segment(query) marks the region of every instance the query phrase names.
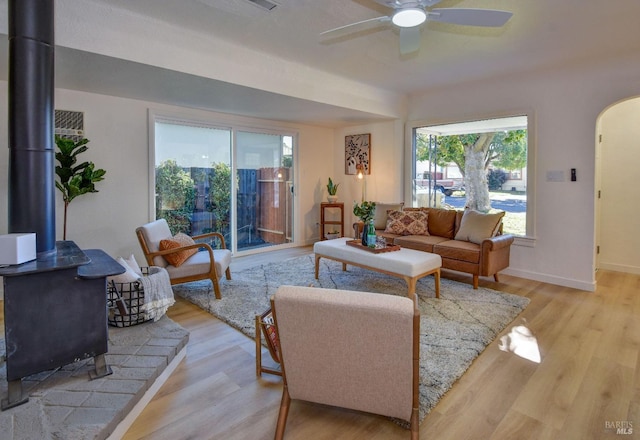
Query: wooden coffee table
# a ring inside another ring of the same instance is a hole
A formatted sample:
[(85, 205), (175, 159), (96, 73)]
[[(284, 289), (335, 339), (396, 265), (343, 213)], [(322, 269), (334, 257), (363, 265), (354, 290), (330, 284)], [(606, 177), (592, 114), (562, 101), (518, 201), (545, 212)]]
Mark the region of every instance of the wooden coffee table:
[(371, 252), (351, 246), (346, 243), (351, 238), (342, 238), (331, 240), (321, 241), (314, 243), (315, 263), (315, 278), (318, 279), (319, 273), (319, 262), (321, 258), (325, 258), (340, 262), (344, 272), (348, 264), (385, 274), (402, 278), (406, 281), (408, 288), (408, 298), (414, 298), (417, 280), (425, 276), (433, 274), (435, 278), (435, 296), (439, 299), (440, 283), (440, 270), (442, 262), (440, 255), (415, 250), (402, 248), (398, 251), (378, 253)]

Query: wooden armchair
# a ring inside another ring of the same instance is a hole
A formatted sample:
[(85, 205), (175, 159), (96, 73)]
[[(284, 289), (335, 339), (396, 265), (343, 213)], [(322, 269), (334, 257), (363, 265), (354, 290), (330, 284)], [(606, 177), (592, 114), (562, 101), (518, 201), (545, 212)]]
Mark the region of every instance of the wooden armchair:
[(271, 301), (277, 330), (284, 387), (275, 436), (276, 440), (283, 439), (291, 399), (297, 399), (373, 413), (409, 421), (411, 425), (411, 439), (417, 440), (419, 433), (418, 389), (419, 379), (419, 311), (414, 301), (405, 297), (371, 293), (306, 287), (280, 286)]
[[(160, 219), (136, 228), (136, 233), (147, 263), (151, 266), (157, 266), (164, 267), (168, 272), (172, 285), (207, 279), (211, 280), (217, 300), (221, 298), (221, 294), (218, 280), (225, 274), (227, 279), (232, 279), (229, 267), (231, 260), (231, 253), (226, 247), (224, 237), (219, 233), (215, 232), (194, 236), (192, 240), (196, 241), (215, 236), (221, 242), (221, 249), (213, 249), (208, 243), (199, 243), (161, 251), (159, 247), (160, 241), (164, 239), (171, 239), (172, 235), (165, 219)], [(191, 256), (178, 267), (173, 266), (165, 259), (164, 255), (179, 253), (186, 250), (203, 248), (205, 251), (200, 251)]]

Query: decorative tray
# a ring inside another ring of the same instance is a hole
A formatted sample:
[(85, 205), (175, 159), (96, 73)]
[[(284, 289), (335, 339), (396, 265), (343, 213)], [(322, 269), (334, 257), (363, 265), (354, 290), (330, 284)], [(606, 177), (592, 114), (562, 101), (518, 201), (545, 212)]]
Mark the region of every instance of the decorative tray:
[(347, 245), (354, 247), (373, 253), (382, 253), (395, 251), (399, 251), (402, 247), (399, 245), (388, 244), (384, 247), (379, 247), (371, 248), (367, 246), (363, 246), (360, 240), (350, 240), (346, 241)]

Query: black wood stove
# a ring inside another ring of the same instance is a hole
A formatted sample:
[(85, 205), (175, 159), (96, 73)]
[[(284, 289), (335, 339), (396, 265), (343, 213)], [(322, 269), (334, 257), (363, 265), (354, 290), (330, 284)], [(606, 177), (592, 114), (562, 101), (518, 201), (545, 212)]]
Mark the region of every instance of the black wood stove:
[(111, 370), (106, 363), (104, 354), (108, 351), (107, 310), (107, 292), (106, 277), (124, 272), (123, 267), (101, 250), (80, 250), (73, 241), (58, 241), (54, 252), (27, 263), (0, 269), (0, 276), (4, 277), (4, 305), (8, 398), (2, 400), (2, 410), (25, 403), (28, 399), (22, 388), (22, 378), (33, 374), (63, 366), (90, 357), (94, 357), (95, 369), (88, 374), (93, 379), (111, 374)]

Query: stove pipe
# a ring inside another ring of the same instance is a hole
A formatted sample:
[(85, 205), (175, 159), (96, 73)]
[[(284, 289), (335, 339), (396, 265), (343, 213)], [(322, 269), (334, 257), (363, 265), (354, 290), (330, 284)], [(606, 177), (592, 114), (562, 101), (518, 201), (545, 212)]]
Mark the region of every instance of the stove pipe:
[(36, 232), (36, 250), (39, 256), (55, 253), (55, 212), (54, 133), (54, 0), (9, 0), (9, 79), (8, 83), (9, 137), (8, 229), (10, 233)]

